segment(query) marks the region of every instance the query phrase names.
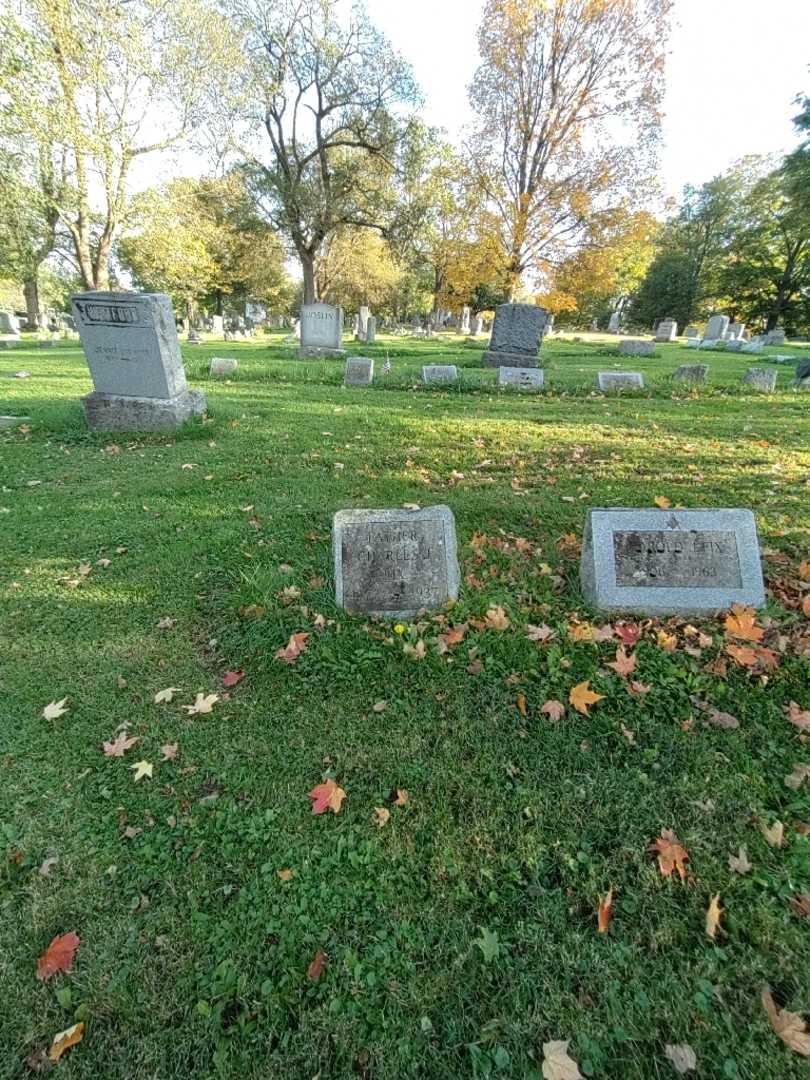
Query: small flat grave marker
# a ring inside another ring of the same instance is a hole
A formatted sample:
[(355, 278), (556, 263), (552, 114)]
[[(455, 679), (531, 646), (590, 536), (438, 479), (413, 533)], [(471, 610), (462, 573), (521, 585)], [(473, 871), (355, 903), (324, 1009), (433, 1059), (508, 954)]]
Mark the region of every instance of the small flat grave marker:
[[(618, 349), (619, 353), (623, 355), (646, 356), (654, 355), (656, 342), (652, 341), (629, 339), (620, 341)], [(656, 341), (665, 339), (656, 339)]]
[(608, 612), (631, 612), (653, 616), (692, 615), (726, 609), (735, 603), (761, 608), (765, 598), (756, 525), (753, 513), (747, 509), (665, 510), (612, 508), (590, 510), (587, 517), (581, 563), (581, 581), (584, 594), (597, 609)]
[(536, 368), (504, 367), (499, 367), (497, 374), (497, 386), (514, 386), (523, 391), (532, 392), (538, 392), (544, 388), (544, 369)]
[(422, 369), (422, 378), (424, 383), (448, 383), (457, 381), (458, 377), (458, 370), (456, 365), (425, 365)]
[(742, 376), (742, 382), (757, 390), (768, 393), (774, 392), (777, 381), (777, 372), (771, 369), (752, 367)]
[(692, 365), (682, 365), (677, 368), (674, 374), (675, 381), (685, 381), (697, 384), (705, 383), (708, 375), (709, 369), (708, 365), (698, 364)]
[(597, 380), (599, 389), (603, 391), (616, 391), (644, 389), (644, 383), (643, 374), (636, 372), (603, 372), (598, 373)]
[(345, 377), (345, 385), (364, 386), (369, 385), (373, 382), (374, 363), (373, 359), (360, 357), (349, 357), (346, 362)]
[(454, 516), (448, 506), (438, 505), (415, 511), (397, 509), (377, 510), (353, 509), (338, 511), (333, 519), (333, 547), (337, 604), (349, 611), (389, 618), (411, 618), (424, 609), (435, 609), (458, 597), (459, 574)]
[(235, 358), (212, 357), (210, 364), (210, 375), (225, 376), (233, 374), (239, 364)]

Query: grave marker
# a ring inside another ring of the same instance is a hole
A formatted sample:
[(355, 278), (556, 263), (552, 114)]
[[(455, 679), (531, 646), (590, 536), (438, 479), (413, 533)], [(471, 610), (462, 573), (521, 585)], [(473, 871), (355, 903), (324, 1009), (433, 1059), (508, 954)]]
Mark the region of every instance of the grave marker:
[(546, 325), (548, 314), (545, 309), (533, 304), (504, 304), (497, 307), (489, 345), (482, 358), (482, 365), (496, 367), (508, 366), (521, 367), (540, 367), (539, 351)]
[(438, 505), (414, 511), (396, 509), (382, 510), (349, 509), (336, 512), (333, 522), (333, 549), (337, 604), (349, 611), (393, 619), (411, 618), (424, 609), (435, 609), (458, 597), (459, 574), (454, 516), (448, 506)]
[(210, 364), (210, 374), (217, 376), (225, 376), (233, 374), (239, 364), (235, 358), (230, 358), (212, 357)]
[(609, 372), (603, 371), (598, 373), (597, 378), (598, 388), (603, 391), (618, 391), (644, 388), (643, 374), (636, 372)]
[(620, 341), (618, 349), (619, 353), (623, 355), (644, 356), (654, 355), (655, 349), (655, 342), (649, 341), (630, 339)]
[(302, 305), (301, 309), (299, 358), (305, 358), (325, 356), (330, 357), (341, 357), (346, 354), (342, 346), (343, 313), (341, 308), (323, 303)]
[(544, 370), (539, 368), (498, 367), (497, 376), (497, 386), (514, 386), (521, 390), (531, 392), (538, 392), (544, 388)]
[(708, 375), (709, 369), (707, 365), (699, 364), (693, 365), (682, 365), (677, 368), (674, 374), (675, 381), (685, 381), (697, 384), (705, 383)]
[(709, 319), (705, 335), (705, 339), (710, 340), (721, 340), (725, 339), (730, 321), (728, 316), (722, 315), (714, 315)]
[(677, 321), (670, 319), (664, 319), (658, 324), (655, 334), (655, 342), (672, 342), (677, 336)]
[(366, 343), (370, 344), (375, 342), (376, 338), (377, 321), (376, 317), (370, 315), (367, 320), (365, 337)]
[(430, 383), (434, 382), (443, 383), (455, 382), (458, 378), (458, 371), (456, 365), (425, 365), (422, 369), (422, 378), (424, 383)]
[(349, 357), (346, 362), (345, 376), (344, 379), (346, 385), (364, 386), (372, 384), (373, 378), (374, 363), (373, 359), (358, 357)]
[(742, 383), (751, 386), (755, 389), (763, 392), (770, 393), (775, 391), (777, 380), (777, 372), (772, 369), (754, 367), (749, 369), (742, 377)]
[(581, 560), (581, 583), (586, 598), (600, 611), (637, 613), (654, 616), (691, 615), (724, 610), (737, 603), (759, 608), (765, 599), (755, 518), (750, 509), (674, 510), (607, 508), (588, 511)]

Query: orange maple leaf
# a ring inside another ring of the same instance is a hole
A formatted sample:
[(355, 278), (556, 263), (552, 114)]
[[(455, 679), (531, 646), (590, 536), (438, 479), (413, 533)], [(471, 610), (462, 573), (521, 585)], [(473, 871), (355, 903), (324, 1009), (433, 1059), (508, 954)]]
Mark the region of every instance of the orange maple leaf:
[(574, 641), (583, 641), (588, 642), (593, 641), (594, 635), (594, 629), (589, 623), (569, 623), (567, 627), (567, 633), (570, 639)]
[(764, 635), (764, 629), (756, 625), (756, 613), (754, 609), (741, 604), (735, 604), (725, 619), (725, 627), (727, 634), (738, 639), (755, 642), (761, 641)]
[(671, 875), (673, 870), (677, 870), (681, 881), (685, 880), (686, 874), (685, 862), (689, 859), (688, 854), (672, 829), (662, 829), (660, 837), (649, 847), (650, 851), (657, 854), (658, 863), (662, 876), (667, 877)]
[(613, 669), (622, 677), (626, 677), (635, 671), (636, 663), (636, 657), (635, 653), (627, 654), (623, 646), (618, 646), (616, 653), (616, 657), (615, 661), (607, 663), (607, 666)]
[(756, 667), (758, 660), (758, 652), (750, 647), (728, 644), (725, 648), (726, 653), (732, 657), (740, 666), (750, 669)]
[(37, 978), (41, 981), (45, 981), (58, 972), (67, 972), (71, 970), (76, 952), (80, 943), (80, 938), (73, 932), (68, 932), (53, 939), (48, 947), (39, 959), (37, 965)]
[(307, 976), (312, 981), (318, 981), (323, 973), (328, 960), (328, 955), (322, 950), (318, 950), (315, 955), (307, 970)]
[(451, 647), (462, 642), (469, 625), (465, 623), (458, 626), (451, 626), (446, 633), (439, 635), (439, 638), (447, 648)]
[(526, 696), (522, 692), (517, 694), (516, 701), (517, 707), (522, 717), (526, 718), (527, 714)]
[(804, 615), (810, 620), (810, 594), (804, 598), (802, 605), (802, 610)]
[(294, 663), (300, 654), (307, 648), (307, 644), (309, 633), (294, 633), (291, 636), (287, 645), (277, 650), (275, 654), (276, 659), (289, 664)]
[(612, 887), (610, 887), (607, 894), (600, 902), (598, 908), (598, 931), (603, 934), (608, 932), (612, 917), (613, 891)]
[(569, 696), (570, 704), (579, 712), (584, 715), (589, 715), (589, 707), (605, 697), (589, 689), (589, 680), (586, 680), (571, 689)]
[(52, 1064), (57, 1064), (65, 1051), (78, 1044), (82, 1041), (84, 1034), (85, 1026), (84, 1022), (80, 1022), (55, 1035), (48, 1053), (48, 1057)]
[(487, 610), (485, 617), (486, 628), (501, 631), (505, 630), (509, 627), (510, 623), (509, 619), (503, 607), (499, 605), (494, 605)]
[(328, 808), (335, 814), (340, 813), (342, 802), (346, 796), (346, 792), (336, 784), (334, 780), (330, 778), (308, 792), (308, 797), (313, 800), (312, 811), (315, 815), (323, 814)]

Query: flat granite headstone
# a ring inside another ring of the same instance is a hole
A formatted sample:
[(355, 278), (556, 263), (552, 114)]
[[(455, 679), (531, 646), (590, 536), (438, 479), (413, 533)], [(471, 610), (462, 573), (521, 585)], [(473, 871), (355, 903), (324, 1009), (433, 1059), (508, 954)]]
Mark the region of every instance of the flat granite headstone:
[(374, 363), (373, 359), (360, 357), (349, 357), (346, 362), (345, 377), (344, 381), (346, 385), (366, 386), (371, 384), (373, 380)]
[[(656, 342), (630, 339), (621, 340), (618, 347), (619, 353), (623, 355), (644, 356), (653, 355), (655, 351), (655, 346)], [(661, 340), (671, 340), (670, 338), (662, 339), (656, 338), (656, 341)]]
[(323, 356), (332, 357), (341, 357), (346, 354), (342, 346), (343, 314), (342, 308), (323, 303), (302, 305), (300, 325), (300, 347), (297, 355), (301, 359)]
[(458, 597), (459, 579), (455, 525), (452, 511), (444, 504), (415, 511), (396, 509), (369, 510), (355, 509), (338, 511), (333, 518), (333, 548), (337, 604), (349, 611), (389, 618), (411, 618), (424, 609), (435, 609)]
[(483, 353), (482, 362), (484, 366), (499, 367), (505, 366), (524, 367), (540, 367), (539, 351), (549, 315), (545, 309), (533, 304), (502, 304), (497, 307), (488, 349)]
[(206, 402), (202, 392), (188, 389), (181, 357), (171, 299), (165, 293), (99, 292), (79, 293), (71, 297), (72, 308), (94, 385), (94, 391), (82, 399), (87, 422), (93, 429), (123, 431), (159, 431), (177, 428), (190, 417), (205, 412)]
[(742, 344), (740, 351), (747, 354), (758, 354), (763, 352), (764, 344), (760, 341), (754, 341)]
[(424, 383), (449, 383), (458, 380), (458, 370), (456, 365), (425, 365), (422, 369), (422, 378)]
[(233, 374), (238, 365), (238, 361), (234, 358), (211, 357), (209, 374), (219, 376), (225, 376)]
[(785, 331), (782, 329), (774, 329), (765, 333), (765, 343), (771, 345), (784, 345), (786, 338)]
[(694, 365), (682, 365), (677, 368), (673, 376), (676, 381), (686, 381), (694, 383), (705, 383), (708, 375), (709, 370), (708, 365), (696, 364)]
[(756, 525), (753, 513), (747, 509), (675, 510), (606, 508), (589, 510), (586, 522), (581, 561), (581, 582), (584, 595), (592, 605), (602, 611), (646, 614), (651, 616), (694, 615), (727, 609), (736, 602), (756, 608), (763, 606), (765, 598)]
[(603, 391), (618, 391), (632, 389), (644, 389), (644, 383), (643, 374), (636, 372), (609, 372), (603, 371), (598, 373), (597, 378), (598, 388)]
[(531, 392), (538, 392), (544, 388), (544, 370), (539, 368), (498, 367), (497, 376), (497, 386), (514, 386), (521, 390)]
[(687, 338), (685, 342), (685, 348), (699, 348), (701, 343), (701, 339), (696, 337), (691, 338)]
[(756, 389), (767, 393), (771, 393), (775, 391), (777, 380), (777, 373), (774, 369), (758, 368), (754, 367), (749, 369), (742, 377), (743, 384), (749, 385)]
[(18, 416), (0, 415), (0, 429), (8, 429), (15, 428), (29, 421), (31, 417), (27, 416)]
[(745, 343), (742, 339), (730, 339), (725, 342), (726, 351), (737, 352), (744, 351)]

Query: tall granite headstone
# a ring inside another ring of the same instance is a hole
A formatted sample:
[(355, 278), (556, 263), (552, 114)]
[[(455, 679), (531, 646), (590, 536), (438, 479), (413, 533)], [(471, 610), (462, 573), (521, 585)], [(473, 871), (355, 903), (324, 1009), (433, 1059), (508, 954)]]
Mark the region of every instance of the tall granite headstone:
[(730, 320), (728, 316), (722, 315), (715, 315), (710, 318), (708, 322), (704, 340), (723, 340), (726, 338)]
[(333, 548), (337, 604), (349, 611), (391, 619), (410, 618), (422, 610), (435, 609), (458, 597), (459, 573), (454, 516), (448, 506), (437, 505), (415, 511), (396, 509), (379, 510), (353, 509), (338, 511), (333, 519)]
[(317, 303), (302, 306), (301, 313), (299, 358), (326, 356), (342, 357), (346, 354), (342, 344), (343, 312), (341, 308), (323, 303)]
[(502, 367), (541, 367), (539, 352), (546, 326), (548, 313), (544, 308), (531, 304), (504, 304), (497, 307), (489, 345), (482, 358), (483, 366)]
[(478, 336), (482, 332), (483, 324), (483, 318), (479, 313), (473, 319), (471, 332), (472, 336)]
[(462, 307), (462, 312), (458, 328), (458, 333), (465, 335), (470, 335), (470, 327), (471, 311), (470, 306), (466, 305)]
[(71, 306), (94, 385), (94, 391), (82, 399), (88, 424), (94, 429), (128, 431), (158, 431), (176, 428), (191, 416), (205, 412), (206, 404), (203, 393), (187, 388), (171, 301), (168, 295), (126, 292), (88, 292), (71, 296)]
[(677, 336), (677, 321), (670, 319), (665, 319), (658, 323), (655, 334), (655, 342), (672, 342)]
[(366, 332), (365, 339), (368, 344), (374, 343), (376, 339), (377, 321), (376, 317), (369, 315), (366, 325)]
[(609, 319), (608, 328), (608, 332), (616, 334), (619, 332), (620, 326), (620, 313), (614, 310)]

